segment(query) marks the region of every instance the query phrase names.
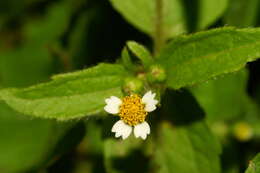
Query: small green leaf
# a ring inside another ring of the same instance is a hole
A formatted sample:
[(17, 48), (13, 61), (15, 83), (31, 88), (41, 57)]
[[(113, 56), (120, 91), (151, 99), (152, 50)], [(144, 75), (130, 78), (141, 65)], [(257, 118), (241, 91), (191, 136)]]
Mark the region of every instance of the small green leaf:
[(0, 98), (2, 99), (10, 106), (14, 109), (25, 114), (45, 118), (54, 118), (60, 120), (66, 120), (74, 118), (78, 118), (89, 115), (102, 112), (105, 104), (104, 100), (105, 98), (113, 95), (117, 96), (121, 96), (121, 87), (125, 72), (124, 68), (120, 65), (104, 64), (99, 64), (101, 65), (77, 72), (54, 76), (52, 81), (47, 83), (42, 84), (23, 89), (5, 89), (0, 91)]
[(141, 60), (145, 68), (149, 67), (152, 63), (153, 61), (152, 56), (148, 50), (143, 46), (133, 41), (129, 41), (128, 43), (127, 41), (127, 45), (130, 50), (135, 56)]
[[(157, 14), (156, 9), (156, 0), (110, 0), (115, 9), (116, 9), (131, 23), (142, 31), (150, 35), (150, 36), (154, 36), (155, 30), (155, 19)], [(186, 25), (185, 21), (184, 8), (182, 2), (179, 0), (164, 0), (163, 3), (163, 17), (162, 15), (163, 23), (163, 27), (165, 32), (165, 36), (168, 38), (177, 35), (186, 31)]]
[(260, 173), (260, 154), (257, 154), (253, 160), (249, 162), (249, 166), (246, 171), (245, 173)]
[(156, 136), (155, 150), (154, 161), (154, 166), (159, 169), (158, 172), (161, 173), (170, 173), (175, 172), (182, 173), (186, 173), (190, 172), (195, 173), (220, 173), (220, 162), (219, 158), (220, 150), (219, 145), (214, 136), (210, 132), (206, 125), (200, 122), (189, 124), (191, 125), (173, 127), (170, 123), (162, 123), (158, 130), (158, 136)]
[(178, 89), (182, 87), (199, 83), (206, 81), (219, 75), (236, 71), (244, 67), (247, 62), (253, 61), (260, 57), (260, 28), (250, 29), (237, 29), (226, 27), (223, 28), (211, 30), (187, 36), (181, 36), (172, 41), (161, 53), (158, 58), (158, 62), (167, 70), (167, 85), (174, 89)]
[(130, 71), (134, 71), (135, 67), (132, 61), (128, 51), (126, 47), (124, 47), (121, 53), (122, 61), (122, 65), (123, 63), (124, 67)]

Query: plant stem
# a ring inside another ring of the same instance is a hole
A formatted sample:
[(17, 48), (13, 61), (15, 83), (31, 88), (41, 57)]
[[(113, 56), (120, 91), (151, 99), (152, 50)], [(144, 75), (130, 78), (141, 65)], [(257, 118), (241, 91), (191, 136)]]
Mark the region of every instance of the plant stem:
[(156, 2), (156, 9), (155, 26), (154, 43), (154, 53), (155, 55), (159, 53), (165, 42), (164, 34), (163, 21), (163, 0), (155, 0)]

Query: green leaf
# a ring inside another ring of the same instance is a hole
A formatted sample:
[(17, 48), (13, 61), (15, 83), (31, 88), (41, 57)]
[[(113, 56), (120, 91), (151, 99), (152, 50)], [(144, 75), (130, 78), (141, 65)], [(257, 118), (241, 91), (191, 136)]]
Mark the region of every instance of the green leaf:
[(220, 150), (218, 143), (205, 124), (200, 122), (189, 124), (191, 125), (173, 127), (170, 123), (162, 123), (158, 130), (159, 130), (157, 135), (155, 138), (156, 141), (154, 149), (155, 150), (154, 161), (154, 167), (159, 169), (158, 172), (161, 173), (170, 173), (175, 172), (182, 173), (186, 173), (190, 172), (195, 173), (220, 173), (220, 162), (219, 158)]
[(45, 118), (54, 118), (60, 120), (66, 120), (74, 118), (77, 118), (102, 112), (105, 104), (104, 99), (112, 95), (121, 96), (121, 89), (122, 79), (124, 78), (125, 72), (124, 68), (120, 65), (104, 64), (99, 64), (101, 65), (77, 72), (54, 76), (52, 81), (47, 83), (42, 84), (23, 89), (7, 89), (0, 91), (0, 98), (4, 100), (6, 103), (14, 109), (25, 114)]
[(173, 172), (184, 173), (190, 172), (197, 173), (220, 173), (220, 155), (221, 149), (219, 143), (204, 122), (204, 113), (192, 95), (186, 90), (182, 90), (182, 92), (170, 90), (167, 90), (161, 102), (161, 107), (159, 111), (160, 115), (154, 122), (157, 122), (157, 127), (153, 129), (151, 134), (153, 141), (152, 157), (153, 161), (152, 163), (153, 169), (160, 169), (156, 172), (165, 173), (169, 173)]
[[(199, 0), (195, 2), (179, 0), (162, 0), (162, 24), (161, 28), (163, 28), (164, 35), (167, 39), (183, 33), (187, 32), (188, 28), (187, 24), (196, 25), (195, 29), (202, 29), (207, 27), (219, 18), (223, 14), (226, 9), (228, 2), (228, 0), (211, 1), (207, 0)], [(129, 22), (142, 31), (153, 37), (156, 32), (156, 19), (159, 15), (156, 6), (157, 6), (156, 1), (158, 0), (123, 0), (125, 1), (117, 0), (110, 0), (115, 9), (119, 11)]]
[(220, 0), (216, 1), (204, 0), (199, 0), (198, 5), (198, 17), (197, 21), (198, 21), (197, 25), (198, 29), (202, 29), (207, 27), (215, 21), (223, 14), (226, 9), (228, 4), (228, 0)]
[(135, 67), (136, 68), (133, 62), (132, 61), (131, 56), (130, 56), (128, 51), (126, 47), (124, 47), (121, 53), (122, 61), (122, 65), (123, 63), (124, 67), (130, 71), (134, 71)]
[(206, 113), (207, 117), (207, 120), (212, 122), (216, 121), (220, 121), (231, 120), (240, 116), (247, 112), (247, 100), (249, 99), (247, 93), (246, 94), (247, 89), (248, 71), (245, 69), (235, 73), (229, 74), (216, 80), (212, 80), (197, 86), (190, 88), (190, 90), (196, 98)]
[(161, 53), (158, 58), (158, 62), (167, 70), (167, 85), (175, 90), (185, 86), (192, 85), (203, 82), (223, 74), (233, 72), (238, 70), (245, 66), (247, 62), (253, 61), (260, 57), (260, 28), (250, 29), (240, 29), (228, 28), (224, 28), (216, 29), (187, 36), (181, 36), (172, 41)]
[(249, 166), (246, 171), (246, 173), (260, 173), (260, 154), (257, 154), (253, 160), (251, 162), (250, 160)]
[(148, 50), (143, 46), (133, 41), (128, 41), (127, 44), (128, 47), (133, 54), (142, 61), (143, 64), (146, 68), (150, 66), (153, 62), (152, 56)]
[[(154, 35), (155, 31), (155, 19), (157, 14), (156, 9), (156, 0), (123, 0), (125, 1), (119, 0), (110, 0), (115, 9), (117, 9), (129, 22), (142, 31), (152, 36)], [(162, 21), (165, 34), (166, 37), (168, 38), (184, 32), (186, 31), (185, 17), (184, 12), (184, 8), (181, 0), (164, 0), (163, 3), (163, 21)]]
[(230, 0), (229, 6), (226, 14), (224, 19), (225, 23), (226, 24), (234, 26), (243, 27), (247, 27), (256, 25), (257, 21), (258, 14), (259, 10), (260, 1), (258, 0)]
[[(67, 123), (59, 124), (56, 122), (48, 120), (30, 119), (27, 118), (10, 109), (7, 105), (0, 101), (0, 141), (0, 168), (1, 172), (15, 173), (20, 172), (26, 172), (30, 169), (38, 167), (44, 162), (46, 161), (50, 154), (53, 150), (57, 142), (66, 131)], [(20, 157), (25, 156), (27, 157)]]

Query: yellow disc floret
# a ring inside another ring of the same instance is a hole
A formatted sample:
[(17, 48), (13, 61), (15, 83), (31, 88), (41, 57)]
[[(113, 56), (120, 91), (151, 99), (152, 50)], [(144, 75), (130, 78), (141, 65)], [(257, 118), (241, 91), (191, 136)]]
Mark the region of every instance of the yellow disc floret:
[(145, 108), (145, 106), (142, 102), (140, 97), (138, 95), (134, 94), (134, 95), (124, 97), (122, 100), (122, 103), (120, 107), (119, 115), (121, 119), (122, 120), (126, 123), (132, 126), (136, 125), (140, 123), (144, 122), (147, 115), (147, 113), (144, 108)]

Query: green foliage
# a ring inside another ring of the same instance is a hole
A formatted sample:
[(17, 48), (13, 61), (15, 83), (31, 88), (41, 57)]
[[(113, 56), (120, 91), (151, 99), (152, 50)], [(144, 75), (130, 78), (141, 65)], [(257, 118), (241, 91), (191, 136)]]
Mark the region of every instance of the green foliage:
[(203, 108), (207, 115), (208, 120), (212, 122), (217, 121), (231, 120), (232, 119), (243, 115), (247, 110), (247, 100), (249, 99), (246, 93), (246, 83), (248, 79), (248, 72), (245, 70), (241, 70), (241, 71), (231, 74), (226, 75), (215, 80), (207, 81), (209, 82), (196, 86), (192, 87), (191, 90), (194, 95), (197, 99), (200, 104)]
[(153, 61), (152, 57), (150, 53), (146, 48), (139, 44), (133, 41), (129, 41), (127, 44), (127, 45), (129, 49), (135, 56), (141, 60), (145, 68), (149, 67), (153, 62)]
[(260, 33), (259, 29), (242, 29), (240, 30), (232, 28), (223, 28), (200, 33), (189, 36), (182, 36), (172, 41), (161, 53), (158, 58), (158, 62), (165, 67), (168, 76), (167, 85), (173, 89), (177, 89), (189, 85), (193, 85), (202, 82), (204, 82), (219, 75), (236, 71), (244, 67), (246, 63), (254, 60), (258, 58), (260, 54), (259, 48)]
[(184, 173), (188, 172), (201, 173), (206, 173), (210, 172), (215, 173), (220, 173), (219, 161), (219, 157), (220, 151), (218, 143), (214, 137), (204, 123), (195, 123), (187, 126), (179, 127), (174, 127), (167, 123), (162, 124), (158, 133), (158, 137), (156, 137), (155, 155), (154, 160), (155, 164), (159, 165), (159, 169), (158, 172), (163, 173), (169, 173), (173, 172)]
[[(30, 0), (24, 1), (11, 0), (0, 2), (0, 152), (0, 172), (7, 173), (37, 172), (44, 173), (61, 172), (65, 173), (102, 172), (121, 173), (136, 172), (169, 173), (173, 172), (182, 173), (221, 173), (242, 172), (246, 162), (250, 163), (246, 173), (258, 173), (259, 154), (252, 162), (247, 159), (256, 152), (260, 137), (259, 98), (259, 65), (256, 61), (260, 56), (260, 29), (253, 26), (259, 23), (259, 2), (255, 0), (221, 0), (217, 1), (203, 0), (192, 1), (186, 0), (112, 0), (108, 1), (98, 0)], [(137, 139), (133, 133), (125, 140), (116, 139), (111, 131), (113, 124), (121, 118), (117, 116), (105, 116), (105, 99), (111, 96), (123, 97), (127, 95), (136, 94), (142, 95), (150, 90), (155, 93), (158, 101), (155, 112), (149, 113), (145, 120), (150, 125), (150, 133), (145, 140)], [(251, 28), (239, 29), (232, 27), (223, 27), (227, 25)]]
[[(211, 1), (207, 0), (200, 0), (196, 3), (198, 3), (198, 8), (197, 6), (198, 12), (198, 20), (197, 27), (200, 29), (206, 28), (219, 18), (225, 11), (228, 5), (228, 0)], [(216, 7), (217, 5), (217, 9)]]
[[(117, 0), (111, 0), (112, 5), (131, 23), (134, 25), (142, 31), (150, 35), (150, 36), (154, 36), (154, 35), (156, 28), (156, 18), (158, 14), (158, 12), (156, 8), (156, 0), (134, 0), (136, 1), (128, 0), (123, 1)], [(184, 9), (182, 4), (180, 0), (167, 0), (162, 3), (164, 3), (163, 14), (163, 20), (162, 24), (165, 29), (165, 33), (166, 37), (171, 37), (178, 34), (182, 33), (186, 31), (186, 27), (184, 15)]]
[[(65, 131), (67, 124), (61, 124), (57, 125), (54, 121), (41, 120), (37, 119), (32, 121), (25, 118), (21, 115), (11, 110), (5, 105), (2, 102), (0, 105), (0, 135), (1, 137), (0, 148), (1, 153), (0, 158), (0, 171), (5, 172), (11, 173), (25, 171), (29, 169), (34, 169), (40, 166), (45, 159), (46, 159), (53, 149), (53, 148), (57, 143), (58, 139), (62, 136)], [(25, 156), (27, 157), (20, 157)]]
[[(163, 0), (162, 3), (162, 15), (162, 29), (163, 27), (165, 37), (168, 38), (175, 36), (179, 34), (187, 32), (188, 28), (188, 25), (196, 25), (196, 28), (202, 29), (208, 26), (214, 22), (225, 10), (227, 6), (227, 0), (213, 1), (204, 0), (200, 0), (195, 2), (184, 1), (178, 0)], [(144, 32), (153, 37), (156, 32), (156, 28), (158, 24), (157, 18), (160, 12), (156, 6), (158, 4), (157, 0), (147, 1), (149, 0), (138, 0), (134, 1), (128, 0), (123, 1), (117, 0), (111, 0), (113, 6), (131, 23)], [(197, 18), (198, 23), (194, 23), (194, 21), (189, 21), (194, 19)], [(190, 9), (186, 9), (184, 8), (190, 5)], [(194, 13), (190, 12), (187, 10), (194, 11)], [(214, 7), (218, 6), (218, 8)]]
[(104, 99), (112, 95), (122, 96), (120, 88), (125, 72), (122, 66), (118, 65), (101, 64), (99, 65), (82, 71), (61, 75), (54, 76), (51, 82), (30, 87), (26, 89), (7, 89), (1, 91), (1, 98), (5, 100), (7, 104), (8, 104), (18, 111), (30, 115), (47, 118), (55, 118), (59, 120), (67, 120), (73, 118), (77, 118), (102, 112), (105, 104)]
[[(227, 23), (229, 25), (241, 27), (248, 27), (256, 24), (257, 22), (257, 17), (259, 8), (259, 4), (260, 5), (258, 0), (231, 0), (229, 6), (227, 10), (227, 14), (225, 16), (225, 23)], [(237, 15), (238, 13), (242, 15)]]
[[(33, 84), (37, 81), (46, 80), (47, 76), (51, 73), (48, 71), (52, 68), (53, 58), (51, 55), (54, 52), (50, 51), (55, 47), (57, 39), (59, 39), (66, 30), (68, 26), (69, 21), (71, 14), (67, 3), (57, 3), (50, 7), (44, 16), (39, 17), (39, 19), (32, 20), (24, 24), (23, 28), (24, 32), (24, 41), (22, 46), (14, 47), (5, 51), (0, 52), (0, 57), (1, 83), (7, 86), (25, 86), (29, 84)], [(31, 76), (28, 79), (27, 76)], [(27, 78), (27, 80), (23, 79)]]
[(250, 161), (248, 169), (247, 168), (246, 173), (259, 173), (260, 171), (260, 156), (258, 153), (252, 161)]

